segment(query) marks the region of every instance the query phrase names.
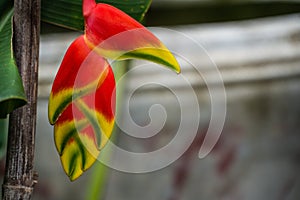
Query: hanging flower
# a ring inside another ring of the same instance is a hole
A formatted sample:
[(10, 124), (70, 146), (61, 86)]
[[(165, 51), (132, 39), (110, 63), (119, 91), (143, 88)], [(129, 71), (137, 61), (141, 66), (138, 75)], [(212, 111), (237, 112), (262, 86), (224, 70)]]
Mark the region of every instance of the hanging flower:
[(152, 33), (139, 23), (129, 16), (120, 10), (110, 5), (101, 3), (97, 4), (94, 0), (83, 0), (83, 13), (85, 21), (85, 33), (74, 41), (67, 50), (53, 84), (49, 99), (48, 111), (49, 121), (54, 127), (54, 135), (56, 147), (60, 156), (64, 170), (71, 180), (75, 180), (94, 163), (101, 150), (107, 142), (112, 133), (115, 119), (115, 80), (111, 67), (106, 59), (120, 60), (133, 58), (148, 60), (166, 66), (179, 73), (180, 68), (175, 58), (165, 46)]

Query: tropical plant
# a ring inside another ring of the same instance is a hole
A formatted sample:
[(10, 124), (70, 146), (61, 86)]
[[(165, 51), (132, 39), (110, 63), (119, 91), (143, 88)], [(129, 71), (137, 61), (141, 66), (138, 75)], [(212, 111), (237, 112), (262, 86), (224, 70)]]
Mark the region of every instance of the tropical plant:
[[(165, 46), (150, 32), (137, 21), (142, 19), (150, 4), (150, 0), (136, 0), (124, 3), (120, 0), (105, 0), (98, 4), (93, 0), (83, 0), (83, 11), (81, 7), (81, 0), (56, 0), (52, 1), (42, 1), (41, 18), (45, 21), (68, 28), (78, 30), (84, 30), (84, 34), (76, 39), (69, 48), (63, 60), (53, 85), (49, 100), (49, 121), (54, 127), (56, 147), (61, 157), (63, 168), (72, 181), (77, 178), (94, 163), (101, 150), (111, 135), (114, 124), (115, 97), (114, 93), (115, 81), (113, 73), (107, 59), (120, 60), (135, 58), (149, 60), (166, 66), (178, 72), (180, 71), (177, 61)], [(39, 6), (38, 1), (32, 0), (31, 5), (25, 1), (15, 2), (15, 6), (9, 1), (0, 1), (0, 8), (1, 13), (0, 24), (0, 117), (5, 118), (9, 113), (13, 112), (10, 117), (10, 131), (13, 130), (14, 134), (9, 133), (9, 138), (7, 162), (7, 172), (4, 184), (4, 199), (11, 199), (15, 198), (30, 199), (32, 190), (21, 191), (22, 186), (32, 188), (35, 182), (33, 171), (33, 159), (35, 123), (36, 108), (36, 87), (27, 86), (31, 84), (37, 85), (37, 63), (36, 70), (23, 72), (26, 67), (19, 67), (23, 64), (18, 53), (18, 38), (27, 37), (15, 34), (20, 32), (16, 22), (21, 21), (19, 17), (24, 14), (35, 24), (31, 27), (37, 32), (29, 42), (38, 42), (39, 28)], [(29, 168), (20, 169), (20, 173), (27, 173), (29, 180), (19, 180), (20, 174), (13, 175), (19, 163), (21, 167), (24, 162), (29, 164)], [(30, 128), (25, 126), (19, 130), (13, 127), (21, 127), (21, 121), (29, 109), (30, 111), (27, 117), (32, 117)], [(25, 144), (18, 142), (15, 137), (26, 138), (29, 131), (31, 135)], [(33, 64), (38, 61), (38, 44), (34, 52), (31, 56), (35, 57)], [(12, 111), (26, 104), (19, 113)], [(25, 161), (14, 154), (26, 155)], [(29, 82), (24, 81), (28, 76), (34, 77)], [(27, 148), (31, 149), (31, 155), (27, 156)], [(26, 15), (26, 9), (34, 15)], [(11, 19), (15, 8), (14, 20)], [(11, 29), (16, 26), (16, 33)], [(13, 183), (19, 187), (12, 188)], [(25, 152), (20, 146), (25, 146)]]

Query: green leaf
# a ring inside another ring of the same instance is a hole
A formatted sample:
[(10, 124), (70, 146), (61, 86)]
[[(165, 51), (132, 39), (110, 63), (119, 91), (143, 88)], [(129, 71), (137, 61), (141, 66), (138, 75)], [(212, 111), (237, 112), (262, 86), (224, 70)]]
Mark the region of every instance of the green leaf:
[[(82, 0), (51, 0), (53, 1), (42, 0), (41, 15), (42, 21), (61, 26), (71, 29), (78, 30), (84, 30), (84, 21), (82, 15)], [(143, 18), (151, 3), (151, 0), (103, 0), (98, 2), (106, 3), (114, 6), (120, 9), (128, 14), (132, 17), (139, 21)]]
[(26, 99), (21, 79), (16, 65), (14, 59), (12, 49), (12, 18), (13, 12), (12, 8), (6, 10), (2, 8), (0, 9), (5, 11), (1, 13), (0, 26), (0, 109), (0, 118), (6, 118), (7, 114), (8, 114), (15, 109), (26, 104)]

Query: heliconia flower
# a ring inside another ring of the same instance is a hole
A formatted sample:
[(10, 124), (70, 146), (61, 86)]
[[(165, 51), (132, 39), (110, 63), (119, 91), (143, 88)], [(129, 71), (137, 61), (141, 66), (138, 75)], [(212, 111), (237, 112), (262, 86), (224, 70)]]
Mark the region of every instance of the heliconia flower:
[(170, 52), (153, 34), (140, 24), (129, 16), (116, 8), (106, 4), (96, 4), (94, 0), (83, 0), (83, 13), (85, 20), (85, 34), (77, 38), (69, 47), (64, 57), (53, 84), (49, 99), (48, 112), (49, 121), (54, 127), (54, 136), (56, 147), (61, 159), (64, 170), (71, 180), (75, 180), (96, 161), (98, 155), (111, 136), (115, 120), (115, 81), (112, 69), (106, 59), (120, 59), (137, 58), (147, 60), (164, 65), (179, 73), (180, 68), (175, 58)]
[(95, 162), (96, 158), (112, 133), (114, 122), (115, 96), (114, 92), (115, 84), (114, 76), (111, 68), (105, 59), (93, 51), (86, 45), (82, 35), (71, 44), (67, 51), (53, 84), (51, 93), (50, 93), (48, 114), (50, 123), (54, 125), (54, 134), (56, 146), (61, 158), (63, 168), (72, 181), (78, 177)]

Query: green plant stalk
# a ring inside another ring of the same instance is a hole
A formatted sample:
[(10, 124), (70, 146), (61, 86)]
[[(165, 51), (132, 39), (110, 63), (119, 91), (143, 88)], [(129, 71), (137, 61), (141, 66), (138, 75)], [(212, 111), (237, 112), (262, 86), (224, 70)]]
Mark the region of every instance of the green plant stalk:
[[(86, 200), (96, 200), (101, 199), (99, 200), (105, 199), (105, 195), (107, 186), (108, 178), (110, 172), (110, 168), (106, 166), (99, 161), (96, 161), (94, 165), (92, 176), (90, 177), (90, 181), (88, 184), (86, 196), (87, 196)], [(112, 67), (113, 67), (115, 76), (116, 82), (122, 77), (127, 70), (129, 63), (128, 61), (118, 61), (120, 62), (115, 62)], [(121, 115), (121, 102), (123, 95), (124, 89), (124, 85), (118, 85), (117, 92), (117, 115)], [(103, 156), (100, 152), (100, 155), (105, 158), (102, 160), (107, 160), (111, 157), (113, 153), (112, 149), (106, 149), (104, 154)], [(112, 142), (116, 142), (118, 133), (118, 131), (116, 127), (110, 139)]]

